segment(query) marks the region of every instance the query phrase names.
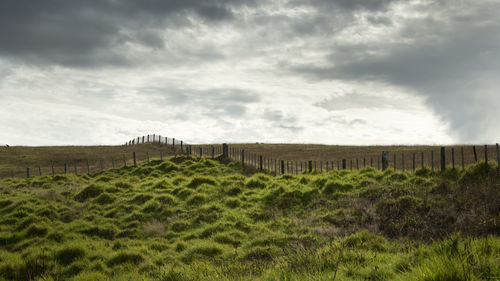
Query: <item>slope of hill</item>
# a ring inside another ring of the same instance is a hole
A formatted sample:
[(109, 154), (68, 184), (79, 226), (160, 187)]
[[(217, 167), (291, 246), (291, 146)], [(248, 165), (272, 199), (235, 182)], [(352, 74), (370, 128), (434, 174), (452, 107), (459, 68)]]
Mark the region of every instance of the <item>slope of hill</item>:
[(221, 163), (206, 159), (183, 156), (161, 161), (157, 159), (137, 166), (110, 170), (94, 175), (62, 175), (24, 179), (3, 179), (0, 185), (0, 280), (412, 280), (488, 280), (500, 276), (500, 198), (496, 168), (482, 163), (463, 171), (449, 170), (440, 176), (425, 168), (412, 173), (382, 172), (369, 168), (358, 171), (333, 171), (321, 174), (286, 175), (274, 177), (254, 171), (235, 162)]

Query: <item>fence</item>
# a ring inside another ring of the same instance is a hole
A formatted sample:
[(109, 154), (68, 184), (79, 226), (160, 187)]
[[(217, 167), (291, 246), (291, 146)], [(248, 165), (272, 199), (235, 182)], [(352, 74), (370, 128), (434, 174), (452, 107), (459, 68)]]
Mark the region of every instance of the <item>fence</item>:
[[(315, 160), (288, 159), (252, 150), (240, 145), (195, 145), (187, 144), (182, 141), (158, 135), (147, 135), (138, 137), (126, 142), (125, 146), (130, 147), (132, 151), (127, 154), (115, 155), (111, 157), (96, 159), (77, 159), (56, 163), (52, 162), (50, 166), (29, 167), (24, 170), (12, 170), (9, 176), (14, 177), (26, 177), (61, 174), (92, 174), (112, 168), (117, 168), (129, 165), (135, 165), (139, 161), (148, 161), (152, 158), (162, 158), (168, 156), (176, 156), (181, 153), (198, 157), (217, 158), (224, 157), (261, 171), (276, 175), (291, 174), (300, 174), (304, 172), (328, 172), (332, 170), (358, 170), (368, 167), (383, 170), (390, 168), (397, 171), (414, 171), (419, 168), (427, 167), (433, 170), (443, 170), (447, 167), (464, 169), (468, 166), (482, 160), (487, 162), (496, 158), (498, 164), (500, 160), (499, 145), (488, 146), (452, 147), (445, 147), (428, 149), (424, 151), (384, 151), (362, 155), (347, 155), (351, 157), (343, 157)], [(155, 145), (156, 149), (152, 150), (140, 150), (138, 144), (149, 144)]]

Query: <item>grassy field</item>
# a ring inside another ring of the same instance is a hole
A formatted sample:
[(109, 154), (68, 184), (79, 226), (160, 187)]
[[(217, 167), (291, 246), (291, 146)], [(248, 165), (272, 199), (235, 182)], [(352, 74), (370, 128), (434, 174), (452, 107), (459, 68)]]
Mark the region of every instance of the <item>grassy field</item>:
[[(135, 150), (138, 160), (145, 160), (148, 153), (150, 157), (160, 157), (160, 150), (163, 155), (173, 155), (172, 146), (147, 143), (133, 146), (70, 146), (48, 147), (0, 147), (0, 178), (11, 177), (26, 177), (26, 168), (30, 168), (32, 176), (39, 176), (38, 166), (42, 175), (52, 174), (52, 162), (55, 166), (55, 173), (64, 173), (64, 163), (67, 163), (67, 173), (74, 173), (75, 167), (78, 173), (87, 173), (86, 161), (89, 159), (90, 173), (100, 172), (101, 160), (104, 169), (111, 168), (114, 160), (116, 167), (123, 166), (125, 157), (125, 162), (132, 165), (132, 154)], [(434, 152), (434, 168), (438, 168), (440, 164), (439, 154), (440, 146), (344, 146), (300, 144), (229, 144), (230, 152), (235, 151), (234, 159), (239, 159), (241, 148), (253, 155), (262, 155), (267, 159), (293, 161), (305, 161), (312, 160), (317, 162), (317, 169), (322, 164), (326, 171), (326, 161), (336, 169), (339, 160), (347, 159), (349, 169), (351, 159), (355, 170), (357, 159), (359, 168), (371, 165), (377, 169), (377, 163), (383, 151), (389, 151), (389, 166), (398, 170), (402, 170), (403, 152), (405, 170), (411, 170), (413, 166), (413, 153), (415, 153), (415, 167), (422, 167), (422, 151), (424, 155), (424, 166), (431, 167), (431, 152)], [(458, 169), (462, 164), (461, 149), (464, 148), (464, 165), (468, 166), (476, 163), (471, 145), (461, 146), (446, 146), (446, 160), (448, 165), (452, 166), (452, 159), (451, 148), (455, 151), (455, 165)], [(213, 146), (217, 149), (216, 154), (220, 154), (221, 144), (193, 146), (192, 150), (193, 154), (198, 155), (200, 146), (205, 156), (211, 156), (211, 147)], [(497, 160), (496, 146), (490, 145), (488, 149), (488, 159)], [(484, 160), (484, 146), (477, 146), (476, 153), (479, 160)], [(175, 149), (180, 153), (180, 148), (178, 144)], [(396, 155), (396, 163), (394, 163), (394, 155)]]
[(63, 175), (25, 179), (2, 179), (0, 185), (0, 280), (436, 280), (497, 280), (500, 276), (500, 194), (496, 167), (482, 163), (462, 171), (450, 169), (440, 175), (421, 168), (414, 173), (400, 173), (389, 169), (383, 172), (370, 168), (359, 171), (338, 171), (274, 177), (254, 171), (235, 162), (221, 164), (211, 160), (183, 156), (161, 161), (157, 159), (134, 167), (129, 166), (91, 175)]

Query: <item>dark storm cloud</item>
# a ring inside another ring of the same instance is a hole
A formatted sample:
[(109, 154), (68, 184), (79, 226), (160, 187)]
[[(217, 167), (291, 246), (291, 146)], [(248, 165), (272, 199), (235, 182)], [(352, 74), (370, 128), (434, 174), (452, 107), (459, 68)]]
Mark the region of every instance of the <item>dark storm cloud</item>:
[(297, 65), (292, 67), (293, 71), (313, 78), (345, 80), (362, 82), (372, 80), (407, 88), (427, 99), (427, 103), (435, 109), (436, 113), (450, 123), (453, 131), (457, 132), (461, 141), (477, 141), (483, 139), (491, 139), (496, 135), (490, 129), (499, 127), (494, 120), (499, 117), (498, 112), (500, 101), (496, 81), (500, 75), (500, 22), (497, 16), (500, 11), (500, 4), (476, 5), (469, 13), (462, 15), (448, 9), (446, 5), (440, 5), (440, 14), (433, 15), (433, 11), (426, 11), (430, 14), (422, 19), (408, 21), (398, 35), (396, 44), (383, 41), (371, 44), (347, 44), (334, 46), (327, 58), (332, 67), (318, 67), (314, 65)]
[(365, 10), (376, 11), (384, 9), (393, 2), (398, 2), (395, 0), (295, 0), (291, 2), (295, 5), (306, 5), (325, 8), (328, 9), (354, 10), (358, 10), (363, 9)]
[(136, 1), (132, 0), (115, 1), (111, 0), (75, 0), (69, 1), (57, 0), (39, 1), (17, 0), (5, 0), (0, 3), (0, 56), (32, 64), (50, 63), (69, 66), (120, 65), (129, 63), (128, 57), (117, 49), (127, 42), (132, 42), (155, 48), (163, 48), (163, 42), (157, 33), (167, 28), (178, 28), (192, 24), (187, 16), (193, 15), (201, 21), (212, 22), (224, 21), (233, 18), (232, 8), (255, 4), (254, 1), (240, 0), (173, 0), (169, 1), (153, 0)]

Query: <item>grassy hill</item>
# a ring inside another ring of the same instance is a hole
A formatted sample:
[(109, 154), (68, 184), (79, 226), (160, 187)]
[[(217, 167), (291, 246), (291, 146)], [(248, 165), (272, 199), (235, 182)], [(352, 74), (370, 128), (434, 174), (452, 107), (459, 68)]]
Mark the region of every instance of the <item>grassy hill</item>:
[(28, 179), (0, 179), (0, 280), (491, 280), (500, 276), (500, 198), (496, 168), (482, 163), (463, 171), (449, 169), (440, 176), (425, 168), (412, 173), (382, 172), (369, 168), (358, 171), (339, 171), (275, 177), (258, 173), (235, 162), (221, 163), (206, 159), (183, 156), (161, 161), (157, 159), (134, 167), (129, 166), (92, 175), (68, 175), (46, 176)]

